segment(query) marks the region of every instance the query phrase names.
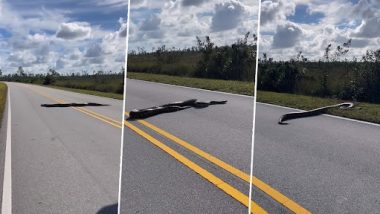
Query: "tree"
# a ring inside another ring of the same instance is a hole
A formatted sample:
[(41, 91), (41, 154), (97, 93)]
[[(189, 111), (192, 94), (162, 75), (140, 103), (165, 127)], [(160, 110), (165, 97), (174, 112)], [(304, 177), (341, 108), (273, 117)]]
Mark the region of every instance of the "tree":
[(58, 73), (58, 72), (51, 68), (49, 68), (48, 75), (50, 75), (54, 77), (57, 77), (61, 75)]
[(19, 66), (17, 72), (16, 71), (17, 75), (18, 75), (23, 77), (27, 75), (26, 74), (22, 66)]

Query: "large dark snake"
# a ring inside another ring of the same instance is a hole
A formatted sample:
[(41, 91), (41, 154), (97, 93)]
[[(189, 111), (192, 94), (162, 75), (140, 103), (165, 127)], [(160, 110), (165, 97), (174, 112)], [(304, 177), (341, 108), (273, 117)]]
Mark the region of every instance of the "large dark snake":
[(288, 124), (284, 122), (286, 121), (299, 118), (314, 116), (326, 113), (328, 109), (337, 108), (346, 109), (351, 108), (355, 105), (354, 104), (350, 102), (347, 102), (343, 103), (327, 106), (311, 110), (303, 112), (293, 112), (282, 115), (279, 119), (278, 124)]
[(42, 107), (78, 107), (95, 106), (110, 106), (107, 104), (91, 103), (60, 103), (56, 104), (41, 104)]
[(142, 119), (146, 118), (160, 114), (165, 113), (178, 111), (193, 107), (196, 108), (203, 108), (207, 107), (211, 105), (221, 104), (225, 104), (227, 102), (226, 100), (220, 101), (199, 102), (197, 99), (191, 99), (186, 101), (176, 102), (170, 103), (158, 106), (154, 106), (149, 108), (139, 109), (135, 109), (129, 112), (129, 118), (127, 119)]

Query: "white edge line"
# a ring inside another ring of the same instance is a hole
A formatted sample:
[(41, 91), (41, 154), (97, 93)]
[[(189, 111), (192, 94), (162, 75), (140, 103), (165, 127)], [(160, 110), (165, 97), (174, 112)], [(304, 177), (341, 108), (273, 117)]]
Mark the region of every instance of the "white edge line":
[(127, 75), (127, 69), (128, 49), (129, 33), (130, 13), (130, 0), (126, 0), (128, 1), (127, 10), (127, 19), (126, 40), (125, 54), (124, 75), (124, 84), (123, 93), (123, 109), (121, 118), (122, 120), (121, 140), (120, 153), (120, 158), (119, 183), (118, 204), (118, 214), (122, 213), (121, 212), (121, 191), (122, 185), (121, 180), (122, 182), (123, 156), (124, 136), (125, 120), (125, 116), (124, 114), (126, 106), (125, 107), (126, 95)]
[[(369, 125), (380, 127), (380, 124), (373, 123), (371, 122), (363, 121), (355, 119), (347, 118), (339, 116), (332, 115), (328, 114), (322, 114), (323, 116), (332, 117), (330, 118), (340, 119), (348, 121), (360, 123), (364, 124)], [(262, 105), (265, 105), (280, 108), (291, 110), (303, 112), (305, 112), (305, 110), (298, 109), (284, 106), (282, 106), (274, 104), (260, 102), (256, 102)]]
[[(154, 84), (158, 84), (183, 88), (197, 90), (209, 92), (211, 92), (223, 94), (238, 96), (250, 98), (254, 98), (254, 103), (255, 101), (254, 107), (256, 107), (256, 103), (269, 106), (278, 107), (286, 109), (300, 111), (306, 111), (304, 110), (289, 107), (283, 106), (267, 103), (257, 102), (255, 96), (253, 96), (238, 94), (231, 93), (219, 91), (207, 90), (209, 89), (194, 88), (185, 86), (175, 85), (163, 83), (147, 81), (143, 80), (133, 79), (132, 80), (136, 81), (140, 81)], [(332, 118), (341, 119), (349, 121), (361, 123), (369, 125), (379, 126), (380, 128), (380, 124), (364, 121), (338, 116), (326, 114), (322, 114), (325, 116), (332, 117)], [(257, 91), (256, 83), (254, 89), (256, 95)], [(258, 42), (260, 37), (258, 33)], [(257, 48), (258, 52), (259, 48)]]
[(253, 168), (254, 154), (255, 134), (255, 124), (256, 114), (257, 90), (257, 86), (258, 72), (258, 65), (259, 51), (260, 37), (261, 39), (260, 32), (261, 12), (261, 0), (259, 0), (258, 15), (257, 31), (256, 52), (256, 61), (255, 70), (254, 89), (253, 106), (253, 118), (252, 133), (251, 154), (250, 173), (249, 194), (249, 199), (248, 214), (252, 212), (251, 208), (252, 204), (252, 196), (253, 176)]
[(202, 91), (217, 93), (222, 94), (238, 96), (243, 97), (252, 98), (253, 96), (246, 95), (240, 94), (228, 93), (230, 92), (217, 91), (205, 89), (199, 88), (195, 88), (186, 86), (176, 85), (164, 83), (149, 81), (136, 79), (132, 79), (130, 80), (136, 81), (140, 81), (148, 83), (157, 84), (165, 85), (168, 86), (172, 86), (181, 88), (197, 90)]
[(8, 107), (7, 128), (6, 147), (5, 151), (4, 170), (3, 185), (2, 202), (1, 213), (4, 214), (11, 214), (12, 212), (12, 179), (11, 174), (12, 176), (11, 169), (11, 107), (10, 90), (8, 86)]

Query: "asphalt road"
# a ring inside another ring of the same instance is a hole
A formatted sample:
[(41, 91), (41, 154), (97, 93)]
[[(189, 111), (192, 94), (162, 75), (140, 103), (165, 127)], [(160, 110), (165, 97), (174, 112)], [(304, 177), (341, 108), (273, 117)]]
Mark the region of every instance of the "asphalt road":
[(13, 213), (96, 213), (101, 210), (116, 211), (118, 196), (121, 133), (121, 129), (104, 122), (77, 109), (66, 107), (45, 108), (39, 105), (57, 103), (57, 99), (61, 102), (76, 102), (80, 103), (93, 102), (111, 105), (109, 106), (80, 108), (94, 111), (117, 120), (121, 121), (122, 101), (75, 93), (38, 86), (14, 83), (7, 83), (10, 91), (11, 109), (11, 175), (12, 209)]
[[(313, 213), (380, 213), (380, 126), (362, 123), (323, 115), (315, 117), (291, 120), (288, 125), (278, 125), (277, 121), (282, 114), (294, 111), (285, 108), (257, 103), (254, 157), (254, 167), (253, 174), (298, 203)], [(273, 206), (273, 202), (259, 196), (257, 198), (264, 208)], [(259, 195), (258, 190), (255, 195)]]
[[(192, 109), (158, 115), (145, 120), (198, 148), (241, 170), (249, 175), (251, 156), (253, 98), (249, 97), (181, 87), (128, 79), (126, 97), (126, 110), (129, 111), (136, 108), (144, 108), (177, 101), (183, 101), (189, 99), (196, 99), (200, 101), (221, 100), (228, 100), (227, 104), (211, 106), (201, 109)], [(190, 168), (130, 129), (126, 126), (124, 136), (123, 161), (121, 185), (121, 213), (247, 213), (247, 207), (213, 184)], [(135, 121), (130, 121), (133, 125), (137, 126), (144, 131), (232, 186), (242, 193), (248, 196), (249, 188), (249, 183), (244, 181), (196, 154), (180, 146), (171, 140), (156, 133), (151, 129)]]

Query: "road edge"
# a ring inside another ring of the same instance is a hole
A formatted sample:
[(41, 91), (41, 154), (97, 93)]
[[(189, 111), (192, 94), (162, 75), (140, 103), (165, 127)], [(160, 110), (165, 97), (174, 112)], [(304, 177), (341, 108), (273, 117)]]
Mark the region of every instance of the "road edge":
[(182, 88), (197, 90), (201, 91), (212, 92), (223, 94), (229, 95), (233, 95), (243, 97), (252, 98), (255, 96), (246, 95), (242, 94), (238, 94), (227, 92), (220, 91), (214, 90), (205, 89), (192, 87), (187, 86), (177, 85), (165, 83), (151, 81), (136, 79), (130, 79), (133, 80), (140, 81), (150, 83), (154, 83), (168, 86), (172, 86)]
[[(364, 124), (369, 125), (380, 127), (380, 124), (370, 122), (354, 119), (329, 114), (321, 114), (324, 116), (330, 117), (332, 118), (344, 120), (354, 122), (360, 123)], [(305, 112), (305, 110), (295, 108), (284, 106), (268, 103), (261, 102), (257, 102), (257, 104), (259, 104), (274, 107), (291, 110), (302, 112)]]
[(7, 99), (7, 113), (6, 138), (5, 151), (4, 168), (2, 192), (1, 211), (2, 214), (11, 214), (12, 212), (12, 181), (11, 174), (12, 176), (11, 169), (11, 109), (10, 90), (8, 86)]

